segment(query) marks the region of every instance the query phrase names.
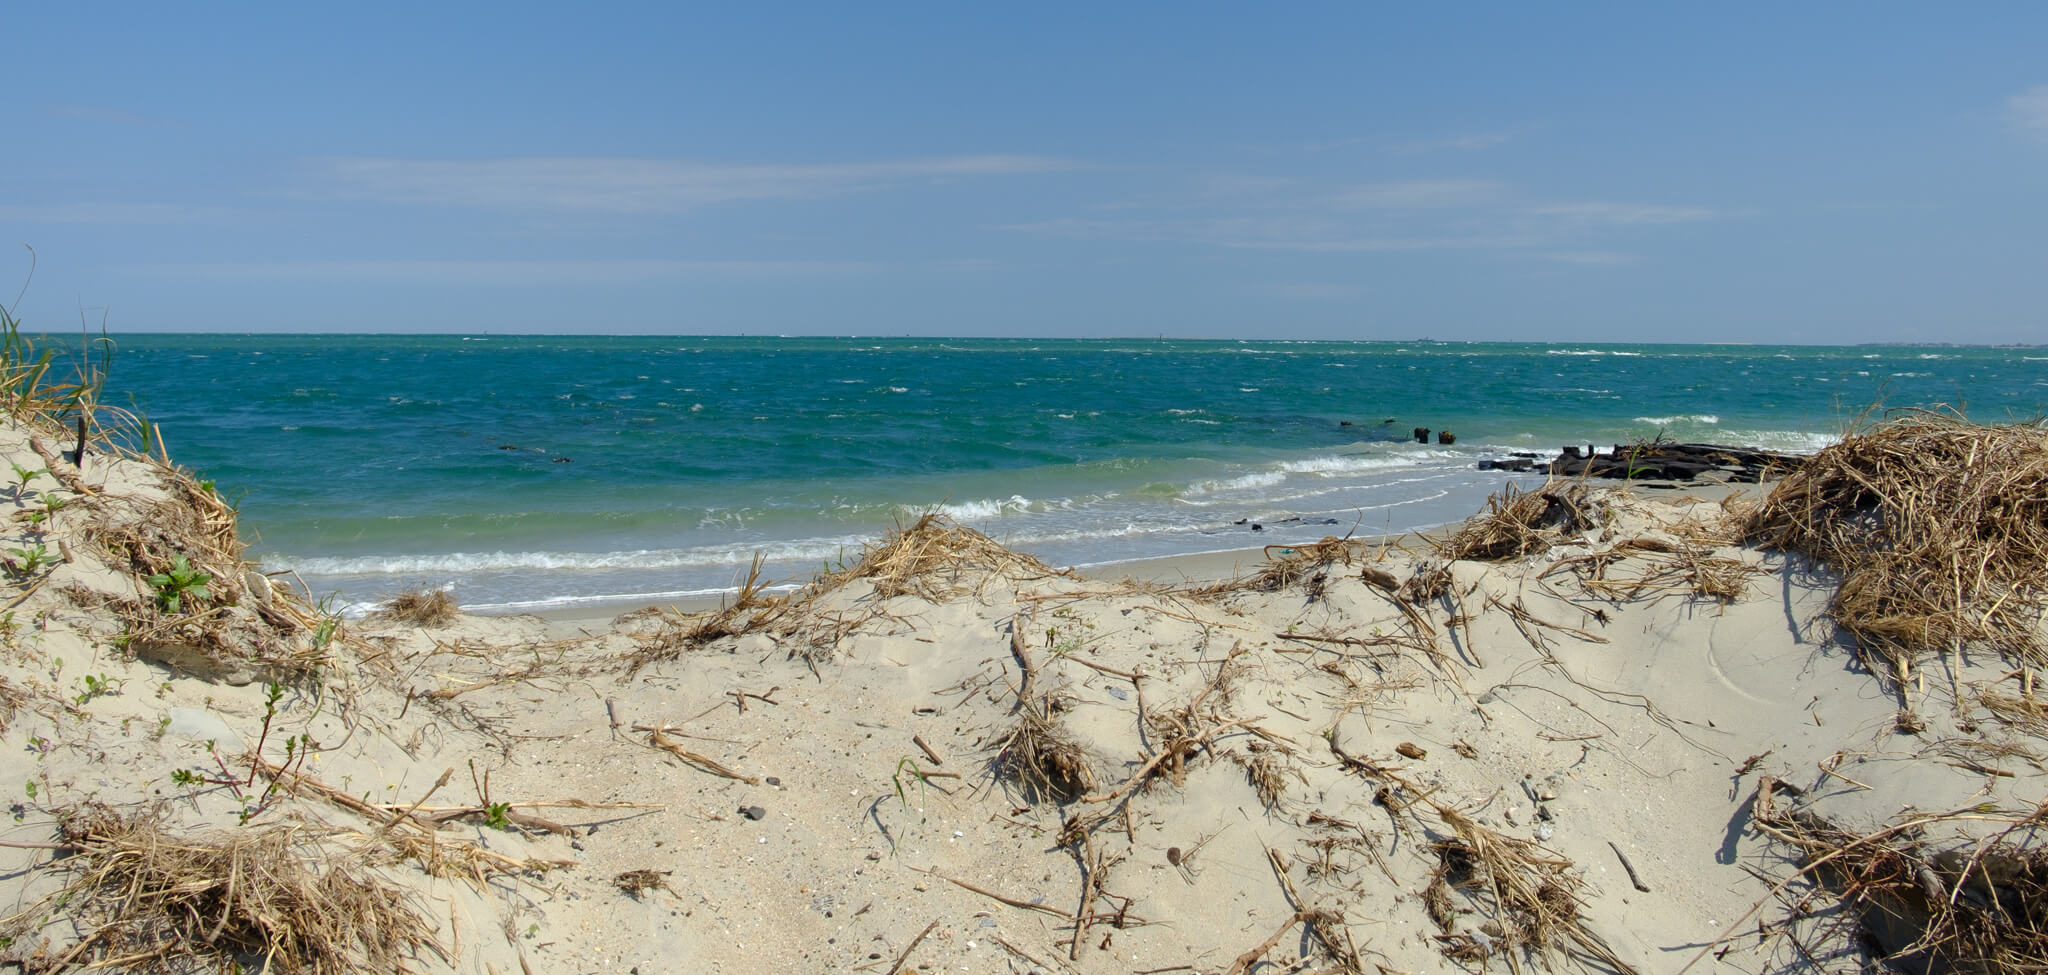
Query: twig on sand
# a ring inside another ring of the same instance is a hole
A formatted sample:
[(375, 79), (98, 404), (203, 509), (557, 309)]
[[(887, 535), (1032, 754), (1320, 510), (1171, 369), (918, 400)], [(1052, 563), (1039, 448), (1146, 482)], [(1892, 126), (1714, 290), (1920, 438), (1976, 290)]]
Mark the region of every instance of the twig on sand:
[(1074, 920), (1074, 917), (1047, 905), (1009, 897), (938, 872), (932, 869), (911, 868), (918, 871), (938, 878), (970, 891), (990, 898), (1013, 907), (1045, 913), (1063, 920)]
[(1289, 930), (1308, 919), (1311, 913), (1304, 910), (1296, 910), (1275, 932), (1262, 942), (1238, 956), (1226, 971), (1226, 975), (1242, 975), (1246, 972), (1279, 943)]
[(1624, 868), (1632, 884), (1637, 891), (1646, 893), (1651, 892), (1651, 888), (1645, 883), (1641, 879), (1632, 863), (1615, 842), (1608, 840), (1608, 844), (1615, 854)]
[(921, 942), (939, 923), (939, 919), (934, 919), (904, 948), (887, 971), (886, 975), (896, 975), (901, 969), (910, 954)]
[(685, 749), (666, 736), (665, 732), (675, 730), (665, 725), (661, 726), (634, 725), (632, 730), (650, 733), (648, 743), (652, 747), (666, 751), (705, 771), (752, 785), (760, 783), (758, 778), (737, 772), (714, 760)]

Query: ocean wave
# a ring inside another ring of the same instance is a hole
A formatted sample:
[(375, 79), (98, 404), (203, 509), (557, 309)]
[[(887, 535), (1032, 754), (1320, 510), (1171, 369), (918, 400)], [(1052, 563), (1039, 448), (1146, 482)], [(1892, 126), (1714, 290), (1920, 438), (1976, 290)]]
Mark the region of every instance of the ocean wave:
[(1448, 451), (1417, 451), (1405, 454), (1374, 456), (1336, 455), (1281, 462), (1275, 466), (1284, 473), (1318, 474), (1343, 474), (1412, 466), (1422, 460), (1462, 458), (1462, 455)]
[(1695, 414), (1691, 415), (1678, 415), (1659, 417), (1633, 417), (1632, 422), (1637, 423), (1661, 426), (1683, 423), (1695, 423), (1709, 425), (1718, 425), (1720, 421), (1719, 415), (1709, 414)]
[(758, 553), (764, 560), (812, 562), (835, 557), (859, 548), (869, 540), (867, 535), (669, 549), (598, 552), (522, 551), (461, 552), (435, 555), (388, 555), (300, 558), (284, 555), (265, 556), (264, 563), (310, 576), (426, 576), (500, 572), (553, 572), (685, 569), (739, 565), (751, 562)]
[(967, 522), (995, 518), (1007, 514), (1023, 513), (1033, 509), (1035, 503), (1020, 495), (1014, 495), (1007, 499), (988, 499), (939, 505), (935, 510), (956, 521)]
[(1287, 474), (1282, 471), (1265, 471), (1246, 474), (1234, 478), (1205, 480), (1191, 485), (1186, 489), (1185, 494), (1200, 496), (1226, 491), (1241, 491), (1274, 486), (1284, 482)]

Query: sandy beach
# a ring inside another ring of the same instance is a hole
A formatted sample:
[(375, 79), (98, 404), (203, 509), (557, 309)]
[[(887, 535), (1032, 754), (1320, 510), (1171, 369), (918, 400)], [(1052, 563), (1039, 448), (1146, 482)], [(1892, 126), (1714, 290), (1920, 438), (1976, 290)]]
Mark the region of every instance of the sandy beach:
[[(283, 972), (1032, 972), (1849, 971), (1877, 953), (1940, 969), (2017, 971), (2039, 946), (2038, 852), (2045, 706), (2033, 698), (2039, 612), (1997, 641), (1963, 633), (1926, 656), (1874, 655), (1831, 616), (1841, 573), (1758, 534), (1757, 505), (1788, 483), (1704, 492), (1562, 483), (1495, 502), (1459, 532), (1230, 553), (1078, 574), (1036, 562), (940, 517), (873, 541), (857, 562), (781, 596), (746, 590), (719, 605), (513, 617), (469, 616), (428, 599), (360, 620), (335, 621), (241, 558), (231, 508), (165, 463), (90, 451), (82, 471), (61, 456), (60, 432), (15, 422), (0, 432), (0, 457), (34, 476), (11, 492), (0, 772), (15, 792), (4, 854), (8, 970), (210, 970), (233, 963)], [(2034, 598), (2011, 588), (1986, 623)]]

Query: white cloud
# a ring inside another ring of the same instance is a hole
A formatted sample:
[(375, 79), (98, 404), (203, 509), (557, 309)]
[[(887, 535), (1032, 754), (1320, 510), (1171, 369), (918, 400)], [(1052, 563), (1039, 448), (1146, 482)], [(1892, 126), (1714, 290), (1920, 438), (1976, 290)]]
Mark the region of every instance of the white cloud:
[(2006, 101), (2007, 112), (2013, 123), (2023, 131), (2038, 137), (2048, 138), (2048, 85), (2041, 85), (2011, 96)]
[(846, 164), (719, 164), (679, 160), (577, 157), (540, 157), (485, 160), (424, 160), (350, 157), (316, 160), (313, 195), (375, 200), (401, 204), (595, 211), (627, 213), (669, 213), (721, 202), (773, 199), (812, 199), (866, 191), (911, 181), (1046, 172), (1076, 167), (1062, 160), (1035, 156), (979, 155)]
[(29, 223), (82, 224), (157, 224), (180, 223), (219, 219), (234, 212), (224, 208), (160, 203), (61, 203), (32, 205), (0, 206), (0, 219)]
[(1474, 132), (1434, 139), (1409, 142), (1394, 146), (1392, 151), (1409, 154), (1417, 154), (1444, 151), (1472, 151), (1491, 148), (1507, 143), (1515, 136), (1515, 130), (1500, 130), (1488, 132)]
[(1499, 182), (1484, 180), (1426, 180), (1367, 184), (1348, 188), (1337, 194), (1334, 201), (1339, 206), (1363, 209), (1398, 209), (1472, 206), (1496, 200), (1506, 193), (1506, 186)]
[(1235, 217), (1179, 220), (1088, 220), (1064, 218), (998, 228), (1039, 235), (1080, 239), (1183, 243), (1230, 248), (1332, 253), (1353, 252), (1379, 252), (1495, 248), (1525, 246), (1533, 241), (1516, 234), (1458, 233), (1412, 235), (1362, 234), (1345, 224), (1309, 217)]
[(1640, 258), (1632, 254), (1608, 251), (1571, 251), (1546, 253), (1541, 255), (1545, 259), (1557, 262), (1584, 265), (1615, 265), (1636, 263)]
[(1716, 211), (1708, 208), (1595, 201), (1547, 204), (1530, 207), (1527, 212), (1536, 216), (1556, 218), (1569, 223), (1616, 225), (1654, 225), (1706, 221), (1722, 216)]
[(617, 284), (694, 277), (778, 277), (855, 274), (879, 269), (882, 265), (853, 261), (625, 260), (312, 261), (141, 265), (134, 270), (150, 274), (236, 280), (368, 280), (409, 283), (516, 285)]
[(1345, 283), (1287, 282), (1253, 284), (1247, 288), (1249, 294), (1285, 300), (1304, 301), (1331, 301), (1355, 298), (1364, 295), (1367, 289), (1361, 285)]

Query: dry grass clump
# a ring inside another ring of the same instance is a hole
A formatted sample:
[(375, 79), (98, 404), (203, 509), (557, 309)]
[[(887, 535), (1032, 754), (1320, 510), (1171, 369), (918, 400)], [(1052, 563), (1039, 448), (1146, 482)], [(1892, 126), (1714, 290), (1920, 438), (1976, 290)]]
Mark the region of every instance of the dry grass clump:
[(857, 564), (818, 579), (813, 588), (830, 589), (854, 580), (868, 580), (881, 599), (913, 594), (937, 602), (974, 589), (964, 583), (975, 573), (983, 579), (1000, 574), (1018, 578), (1044, 578), (1065, 574), (1032, 557), (1008, 550), (981, 532), (968, 528), (941, 514), (932, 511), (923, 515), (909, 528), (900, 528), (865, 548)]
[[(1515, 954), (1529, 948), (1545, 954), (1558, 950), (1575, 959), (1617, 973), (1634, 973), (1634, 969), (1617, 957), (1604, 940), (1590, 930), (1581, 915), (1583, 879), (1570, 860), (1550, 852), (1533, 841), (1510, 837), (1479, 825), (1456, 809), (1436, 804), (1437, 815), (1455, 834), (1433, 844), (1439, 863), (1424, 894), (1424, 908), (1444, 932), (1438, 939), (1447, 957), (1480, 962), (1496, 954), (1507, 953), (1512, 968)], [(1476, 930), (1461, 930), (1455, 891), (1483, 917)]]
[[(1845, 909), (1838, 920), (1819, 931), (1841, 955), (1869, 951), (1901, 970), (1944, 972), (2035, 972), (2048, 970), (2048, 853), (2038, 845), (2041, 828), (2048, 823), (2042, 808), (2015, 814), (1973, 809), (1924, 815), (1858, 836), (1804, 808), (1778, 806), (1773, 791), (1784, 786), (1768, 778), (1759, 787), (1753, 805), (1753, 823), (1760, 832), (1799, 851), (1805, 863), (1799, 875), (1812, 877), (1832, 892)], [(1933, 828), (1963, 823), (2005, 825), (2001, 832), (1980, 840), (1959, 839), (1953, 847), (1937, 851), (1925, 838)]]
[(1026, 703), (1019, 710), (1016, 723), (997, 741), (991, 767), (996, 774), (1016, 784), (1029, 802), (1050, 801), (1064, 805), (1091, 793), (1096, 787), (1097, 779), (1082, 747), (1057, 721), (1048, 695)]
[(64, 826), (64, 841), (75, 853), (50, 865), (69, 871), (72, 880), (54, 898), (4, 922), (15, 931), (33, 932), (52, 909), (77, 925), (83, 937), (60, 956), (24, 959), (27, 970), (67, 970), (74, 966), (138, 971), (186, 970), (201, 966), (223, 971), (260, 968), (269, 972), (318, 975), (408, 971), (422, 948), (435, 948), (429, 927), (406, 905), (404, 895), (366, 871), (336, 858), (296, 826), (277, 826), (202, 839), (176, 838), (149, 814), (124, 817), (100, 809), (76, 816)]
[[(803, 633), (803, 639), (791, 651), (815, 665), (828, 657), (840, 638), (876, 618), (890, 617), (883, 600), (908, 595), (939, 602), (973, 591), (990, 579), (1001, 577), (1017, 581), (1069, 575), (1026, 555), (1010, 551), (978, 531), (967, 528), (938, 513), (927, 513), (906, 529), (902, 527), (866, 547), (857, 563), (817, 577), (794, 594), (767, 596), (759, 557), (732, 601), (717, 611), (694, 614), (663, 613), (661, 627), (640, 639), (640, 646), (627, 658), (633, 670), (724, 637), (766, 632), (784, 636)], [(859, 579), (868, 581), (873, 589), (857, 609), (821, 609), (828, 594)]]
[(748, 574), (731, 600), (718, 610), (691, 614), (678, 613), (672, 610), (655, 612), (659, 625), (637, 638), (637, 645), (629, 657), (629, 667), (635, 671), (657, 661), (675, 659), (685, 653), (719, 639), (768, 629), (780, 621), (791, 605), (789, 598), (764, 595), (768, 583), (761, 575), (762, 558), (757, 555)]
[(446, 589), (419, 587), (402, 591), (382, 607), (377, 614), (378, 618), (418, 627), (441, 627), (453, 622), (461, 615), (456, 601)]
[[(1191, 590), (1193, 596), (1211, 598), (1243, 592), (1278, 592), (1297, 584), (1306, 584), (1311, 603), (1320, 598), (1328, 581), (1330, 568), (1338, 564), (1350, 565), (1356, 553), (1352, 539), (1329, 536), (1313, 544), (1302, 546), (1269, 545), (1263, 549), (1267, 559), (1266, 566), (1253, 575)], [(1279, 557), (1273, 557), (1277, 549)]]
[(1912, 411), (1821, 451), (1782, 483), (1747, 517), (1747, 536), (1753, 540), (1815, 558), (1836, 569), (1841, 578), (1828, 610), (1836, 625), (1891, 663), (1903, 679), (1917, 654), (1979, 643), (2038, 662), (2043, 659), (2039, 630), (2048, 578), (2048, 433), (2038, 424), (1979, 426), (1950, 411)]
[(152, 464), (165, 498), (149, 500), (134, 496), (97, 496), (88, 507), (91, 517), (80, 530), (112, 568), (134, 578), (136, 599), (74, 585), (65, 593), (83, 608), (104, 608), (125, 627), (129, 652), (159, 660), (182, 671), (237, 681), (252, 679), (298, 680), (322, 668), (334, 642), (345, 639), (336, 620), (309, 608), (296, 592), (274, 586), (244, 559), (234, 509), (210, 488), (161, 458), (133, 458), (129, 461)]
[(1589, 501), (1589, 489), (1583, 481), (1549, 483), (1530, 493), (1511, 484), (1488, 499), (1486, 511), (1474, 517), (1449, 538), (1437, 544), (1437, 553), (1447, 560), (1505, 561), (1543, 552), (1563, 536), (1579, 533), (1598, 523)]

